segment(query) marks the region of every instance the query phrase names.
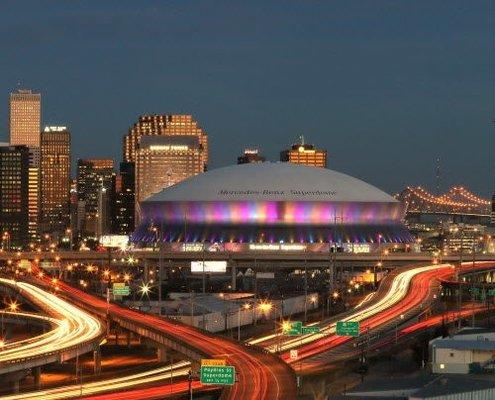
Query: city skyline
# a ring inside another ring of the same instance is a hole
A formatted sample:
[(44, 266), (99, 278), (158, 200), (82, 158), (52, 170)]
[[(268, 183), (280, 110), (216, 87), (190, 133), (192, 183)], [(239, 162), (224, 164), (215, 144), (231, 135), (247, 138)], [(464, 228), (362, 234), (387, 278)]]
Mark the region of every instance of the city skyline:
[(300, 2), (219, 0), (147, 0), (63, 1), (6, 0), (0, 4), (0, 98), (5, 98), (0, 110), (0, 288), (3, 294), (0, 333), (0, 399), (121, 399), (297, 400), (302, 399), (402, 398), (411, 400), (438, 398), (486, 399), (495, 397), (495, 322), (495, 187), (491, 184), (495, 170), (492, 152), (495, 111), (493, 106), (495, 2), (486, 0), (437, 2), (396, 0)]
[[(308, 6), (293, 4), (281, 10), (273, 3), (225, 4), (215, 17), (204, 3), (189, 5), (172, 2), (168, 9), (192, 22), (186, 28), (174, 17), (166, 24), (153, 24), (156, 19), (167, 18), (165, 6), (147, 1), (139, 11), (132, 2), (121, 2), (117, 11), (109, 4), (98, 4), (89, 12), (78, 6), (42, 7), (34, 3), (25, 17), (31, 28), (14, 41), (8, 11), (2, 15), (4, 30), (2, 43), (13, 57), (7, 58), (0, 81), (0, 89), (5, 97), (16, 88), (17, 82), (43, 94), (43, 125), (67, 125), (73, 133), (74, 158), (110, 157), (120, 162), (120, 138), (140, 114), (193, 114), (209, 133), (211, 141), (210, 169), (232, 164), (245, 147), (257, 147), (270, 160), (277, 160), (279, 152), (303, 133), (311, 143), (328, 150), (329, 167), (371, 182), (390, 193), (400, 191), (408, 184), (420, 184), (435, 189), (436, 158), (440, 157), (443, 190), (459, 183), (486, 197), (493, 193), (486, 183), (493, 173), (490, 146), (478, 146), (460, 156), (455, 152), (469, 147), (471, 143), (486, 143), (495, 128), (490, 86), (493, 57), (488, 40), (493, 4), (478, 1), (467, 9), (459, 2), (450, 3), (450, 7), (427, 4), (414, 7), (402, 2), (346, 6), (333, 3)], [(7, 139), (8, 109), (0, 109), (1, 137)], [(152, 37), (162, 38), (174, 56), (172, 60), (161, 52), (162, 40), (146, 40)], [(26, 61), (31, 53), (40, 60), (41, 69)], [(251, 29), (247, 29), (244, 15), (251, 15), (256, 22)], [(139, 50), (148, 53), (150, 59), (135, 60)], [(121, 47), (108, 47), (117, 36)], [(78, 27), (77, 34), (69, 29), (71, 23)], [(232, 134), (240, 140), (228, 141)], [(66, 68), (55, 68), (59, 62)], [(72, 44), (79, 43), (77, 52)]]

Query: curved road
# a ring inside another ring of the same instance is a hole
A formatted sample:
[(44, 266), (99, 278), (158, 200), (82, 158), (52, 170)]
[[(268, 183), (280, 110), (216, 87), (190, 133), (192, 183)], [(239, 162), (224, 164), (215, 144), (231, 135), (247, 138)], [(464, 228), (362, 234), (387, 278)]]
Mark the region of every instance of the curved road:
[[(233, 386), (225, 387), (222, 393), (222, 399), (231, 399), (256, 400), (260, 399), (279, 400), (288, 400), (296, 398), (296, 387), (294, 373), (288, 365), (277, 357), (264, 351), (238, 344), (237, 342), (205, 333), (189, 326), (154, 315), (142, 313), (113, 304), (109, 304), (104, 300), (72, 287), (62, 282), (58, 282), (57, 285), (61, 293), (85, 303), (93, 309), (102, 312), (106, 310), (111, 316), (115, 316), (147, 326), (151, 329), (161, 331), (168, 336), (173, 335), (179, 342), (185, 341), (199, 352), (214, 358), (225, 358), (228, 365), (233, 365), (236, 369), (237, 381)], [(45, 277), (44, 282), (51, 282)]]
[[(346, 321), (360, 321), (361, 334), (389, 328), (401, 323), (401, 315), (407, 316), (412, 313), (418, 313), (431, 298), (433, 285), (438, 285), (438, 281), (453, 275), (454, 269), (450, 264), (443, 264), (415, 268), (399, 273), (394, 279), (386, 296), (351, 315), (342, 319)], [(325, 327), (326, 336), (320, 335), (312, 335), (304, 337), (299, 343), (291, 339), (283, 346), (284, 350), (294, 347), (298, 347), (298, 360), (291, 360), (289, 352), (284, 352), (281, 356), (284, 360), (303, 373), (313, 373), (324, 369), (330, 363), (342, 359), (343, 355), (338, 353), (341, 346), (355, 340), (351, 337), (336, 336), (334, 323), (329, 326)], [(478, 262), (474, 267), (472, 263), (464, 263), (461, 273), (495, 267), (494, 262)]]
[(95, 317), (50, 293), (38, 287), (25, 282), (19, 282), (8, 279), (0, 278), (0, 284), (7, 285), (35, 304), (40, 305), (50, 317), (45, 319), (55, 327), (48, 332), (20, 342), (9, 344), (0, 352), (0, 372), (12, 371), (18, 369), (23, 369), (27, 366), (42, 365), (52, 361), (53, 357), (74, 349), (100, 340), (105, 331), (103, 324)]

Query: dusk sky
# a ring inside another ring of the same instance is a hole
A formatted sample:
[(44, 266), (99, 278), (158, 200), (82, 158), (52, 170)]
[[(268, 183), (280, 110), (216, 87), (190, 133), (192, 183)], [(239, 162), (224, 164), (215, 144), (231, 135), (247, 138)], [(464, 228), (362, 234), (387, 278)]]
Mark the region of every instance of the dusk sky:
[(14, 1), (2, 1), (0, 8), (0, 93), (4, 100), (0, 109), (1, 140), (8, 138), (8, 94), (18, 86), (42, 92), (43, 125), (66, 125), (71, 129), (73, 159), (87, 157), (121, 158), (121, 138), (142, 113), (192, 113), (209, 135), (211, 146), (209, 169), (232, 164), (245, 147), (257, 145), (268, 159), (277, 161), (279, 152), (303, 133), (307, 140), (329, 151), (329, 167), (363, 179), (393, 194), (408, 184), (435, 185), (435, 158), (441, 158), (442, 187), (460, 183), (487, 197), (495, 191), (495, 1), (485, 1), (266, 1)]

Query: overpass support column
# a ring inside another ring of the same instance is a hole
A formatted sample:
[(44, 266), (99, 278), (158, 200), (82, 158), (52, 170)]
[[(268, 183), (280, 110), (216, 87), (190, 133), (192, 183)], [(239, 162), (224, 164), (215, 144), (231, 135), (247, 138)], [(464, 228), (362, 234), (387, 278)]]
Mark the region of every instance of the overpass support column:
[(98, 348), (95, 350), (93, 352), (94, 370), (94, 374), (98, 376), (101, 372), (101, 351), (99, 345)]
[(231, 286), (233, 291), (236, 291), (236, 279), (237, 277), (236, 266), (234, 262), (232, 262), (232, 279)]
[(131, 345), (131, 333), (132, 332), (128, 331), (126, 333), (126, 342), (128, 349)]
[(168, 359), (167, 348), (163, 346), (158, 346), (157, 351), (157, 357), (159, 362), (167, 362)]
[(146, 258), (144, 258), (144, 278), (146, 282), (149, 278), (149, 270), (148, 263)]
[(17, 379), (12, 382), (12, 392), (15, 393), (19, 393), (20, 385), (20, 381)]
[(39, 366), (32, 369), (33, 379), (34, 377), (34, 383), (37, 389), (40, 389), (41, 387), (41, 367)]

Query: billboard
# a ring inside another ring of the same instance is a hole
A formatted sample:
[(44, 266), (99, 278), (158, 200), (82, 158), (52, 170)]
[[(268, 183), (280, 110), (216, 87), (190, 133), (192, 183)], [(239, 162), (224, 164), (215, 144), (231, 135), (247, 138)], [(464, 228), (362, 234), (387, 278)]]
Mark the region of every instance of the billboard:
[(210, 273), (226, 273), (227, 261), (204, 261), (204, 267), (203, 265), (203, 261), (191, 261), (191, 273), (204, 273), (202, 272)]
[(124, 249), (127, 247), (129, 240), (129, 236), (125, 235), (102, 235), (99, 240), (101, 245), (105, 247), (118, 248)]

